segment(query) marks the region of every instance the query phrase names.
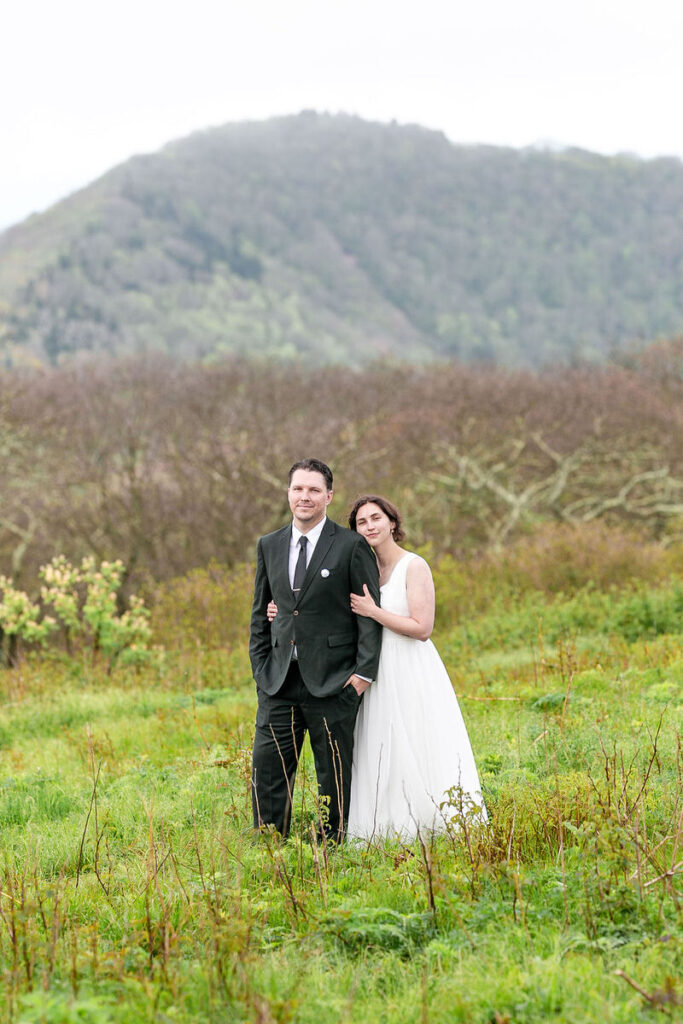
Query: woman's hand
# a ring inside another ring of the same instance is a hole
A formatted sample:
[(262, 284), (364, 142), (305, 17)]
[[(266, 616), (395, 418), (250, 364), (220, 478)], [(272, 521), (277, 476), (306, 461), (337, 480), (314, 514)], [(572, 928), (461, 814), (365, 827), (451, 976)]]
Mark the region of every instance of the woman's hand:
[(353, 612), (361, 616), (374, 618), (378, 607), (368, 589), (367, 585), (363, 583), (363, 595), (351, 594), (350, 597), (351, 608)]
[(267, 607), (267, 617), (269, 622), (273, 621), (277, 615), (278, 610), (277, 606), (275, 602), (271, 600)]
[(367, 585), (363, 584), (363, 595), (350, 594), (351, 610), (359, 615), (372, 618), (382, 626), (399, 635), (422, 641), (428, 640), (433, 629), (435, 605), (434, 587), (429, 565), (420, 557), (412, 558), (407, 568), (406, 581), (406, 592), (409, 615), (401, 615), (384, 609), (374, 601), (368, 589)]

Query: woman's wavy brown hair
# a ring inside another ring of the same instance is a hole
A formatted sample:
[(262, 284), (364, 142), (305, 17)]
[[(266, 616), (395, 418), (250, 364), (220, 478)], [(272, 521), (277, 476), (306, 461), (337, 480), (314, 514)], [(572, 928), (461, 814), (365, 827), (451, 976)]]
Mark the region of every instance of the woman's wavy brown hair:
[(403, 540), (405, 536), (402, 526), (402, 520), (399, 511), (394, 504), (384, 497), (377, 495), (367, 494), (361, 496), (356, 499), (349, 513), (348, 519), (349, 525), (352, 530), (357, 531), (356, 524), (357, 516), (358, 512), (365, 504), (372, 503), (378, 506), (387, 516), (393, 524), (394, 528), (392, 532), (395, 541), (399, 542)]

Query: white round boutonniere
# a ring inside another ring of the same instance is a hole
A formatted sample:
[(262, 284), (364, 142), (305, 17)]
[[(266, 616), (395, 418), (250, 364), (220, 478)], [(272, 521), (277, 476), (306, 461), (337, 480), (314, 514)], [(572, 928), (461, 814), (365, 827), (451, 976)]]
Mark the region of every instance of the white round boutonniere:
[(328, 578), (330, 574), (329, 570), (325, 568), (323, 568), (320, 573), (321, 577), (326, 578)]

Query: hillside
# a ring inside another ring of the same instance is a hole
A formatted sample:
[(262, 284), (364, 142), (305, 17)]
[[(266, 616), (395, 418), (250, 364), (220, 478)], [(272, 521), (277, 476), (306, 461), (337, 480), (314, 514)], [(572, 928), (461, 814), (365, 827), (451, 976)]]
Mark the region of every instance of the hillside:
[(606, 158), (582, 151), (547, 152), (452, 145), (443, 135), (417, 127), (369, 124), (353, 117), (306, 114), (264, 122), (237, 124), (202, 132), (119, 166), (80, 193), (0, 235), (0, 333), (6, 365), (54, 361), (85, 350), (116, 355), (157, 349), (191, 360), (231, 353), (359, 364), (384, 356), (417, 361), (437, 357), (495, 361), (516, 366), (601, 358), (612, 351), (683, 331), (683, 163), (673, 159)]

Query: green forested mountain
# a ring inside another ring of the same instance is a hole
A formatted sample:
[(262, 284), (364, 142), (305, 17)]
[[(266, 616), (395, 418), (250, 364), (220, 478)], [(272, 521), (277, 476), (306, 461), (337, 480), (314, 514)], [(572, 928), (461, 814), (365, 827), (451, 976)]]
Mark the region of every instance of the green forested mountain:
[(555, 152), (452, 145), (443, 135), (412, 126), (370, 124), (356, 118), (305, 113), (272, 121), (231, 125), (199, 133), (117, 167), (89, 187), (0, 235), (0, 337), (6, 362), (55, 361), (83, 350), (117, 354), (158, 349), (187, 358), (209, 358), (232, 352), (358, 364), (379, 357), (423, 359), (435, 356), (528, 365), (599, 358), (611, 351), (683, 331), (683, 163), (672, 158), (644, 161), (628, 156), (608, 158), (577, 150)]

